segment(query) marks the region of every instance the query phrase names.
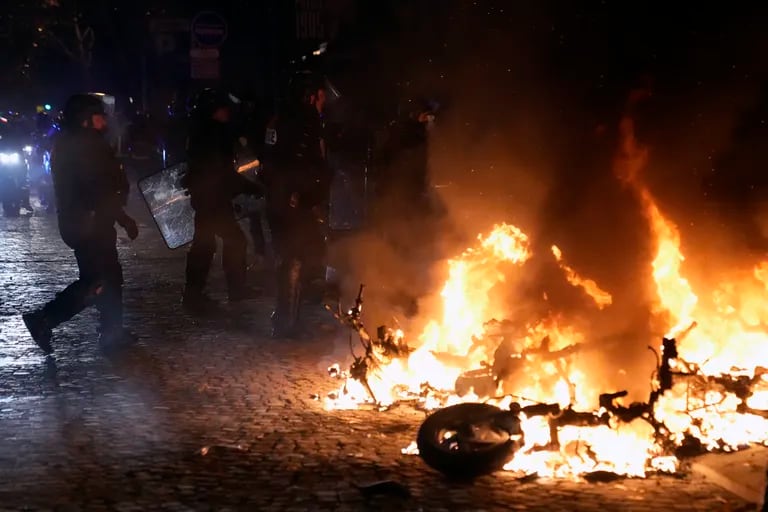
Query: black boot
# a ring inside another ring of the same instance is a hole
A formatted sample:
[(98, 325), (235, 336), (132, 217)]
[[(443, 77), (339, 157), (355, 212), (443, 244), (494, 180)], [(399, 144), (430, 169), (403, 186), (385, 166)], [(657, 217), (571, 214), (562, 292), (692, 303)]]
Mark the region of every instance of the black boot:
[(52, 333), (51, 327), (42, 310), (27, 313), (22, 315), (23, 320), (34, 341), (46, 355), (52, 353), (53, 349), (51, 345)]

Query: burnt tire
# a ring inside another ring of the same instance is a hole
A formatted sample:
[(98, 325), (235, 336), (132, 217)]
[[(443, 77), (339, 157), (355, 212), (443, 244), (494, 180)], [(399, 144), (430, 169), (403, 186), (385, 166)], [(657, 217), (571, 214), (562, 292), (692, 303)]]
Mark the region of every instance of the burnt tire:
[(491, 444), (483, 448), (467, 452), (447, 449), (438, 442), (441, 431), (459, 429), (463, 425), (486, 422), (492, 417), (497, 415), (502, 411), (498, 407), (481, 403), (463, 403), (438, 410), (429, 416), (420, 426), (417, 437), (417, 444), (420, 456), (427, 465), (449, 477), (459, 479), (470, 479), (500, 470), (513, 456), (516, 446), (512, 439), (504, 443)]

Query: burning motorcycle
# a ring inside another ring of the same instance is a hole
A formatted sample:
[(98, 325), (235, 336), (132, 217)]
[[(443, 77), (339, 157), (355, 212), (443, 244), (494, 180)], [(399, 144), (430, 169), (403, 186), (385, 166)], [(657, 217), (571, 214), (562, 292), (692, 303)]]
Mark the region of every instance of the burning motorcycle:
[[(538, 347), (515, 351), (513, 344), (501, 343), (495, 352), (493, 364), (461, 374), (456, 381), (454, 390), (446, 392), (425, 387), (420, 398), (457, 395), (465, 396), (471, 392), (493, 403), (466, 402), (432, 411), (419, 428), (416, 441), (419, 455), (428, 466), (452, 478), (473, 478), (502, 469), (520, 453), (561, 450), (561, 430), (565, 427), (613, 427), (638, 421), (646, 423), (661, 454), (654, 461), (653, 468), (661, 472), (669, 471), (668, 455), (679, 457), (697, 455), (707, 450), (698, 438), (687, 434), (682, 442), (671, 437), (670, 431), (656, 415), (656, 406), (663, 394), (679, 383), (685, 383), (689, 390), (691, 403), (708, 403), (704, 398), (717, 391), (724, 398), (729, 393), (741, 401), (736, 413), (768, 417), (768, 411), (749, 407), (748, 400), (754, 393), (764, 389), (768, 380), (768, 368), (758, 368), (753, 375), (705, 375), (697, 365), (685, 361), (679, 357), (676, 340), (665, 338), (657, 358), (654, 385), (647, 401), (621, 405), (618, 400), (628, 395), (627, 391), (599, 394), (599, 407), (592, 411), (581, 411), (556, 403), (536, 403), (513, 394), (518, 380), (523, 381), (527, 373), (541, 367), (542, 362), (561, 362), (573, 354), (602, 344), (574, 344), (553, 351), (546, 336)], [(359, 333), (365, 354), (355, 357), (347, 376), (362, 383), (373, 401), (378, 402), (367, 380), (370, 374), (380, 363), (381, 357), (405, 357), (413, 351), (398, 337), (385, 328), (379, 328), (374, 338), (366, 331), (361, 320), (362, 286), (355, 305), (346, 313), (333, 313), (336, 318)], [(548, 427), (548, 441), (534, 444), (529, 440), (525, 419), (541, 417)], [(593, 471), (584, 478), (606, 478), (607, 471)], [(695, 323), (676, 337), (681, 339), (696, 327)], [(587, 447), (582, 458), (589, 459), (591, 450)], [(691, 405), (691, 413), (701, 406)], [(731, 447), (723, 441), (723, 449)], [(434, 354), (438, 357), (451, 357), (447, 355)]]
[[(765, 383), (768, 369), (760, 368), (751, 376), (707, 376), (695, 365), (679, 358), (676, 340), (664, 338), (656, 372), (655, 384), (647, 401), (621, 405), (616, 401), (628, 395), (627, 390), (599, 395), (599, 408), (595, 411), (577, 411), (571, 406), (563, 407), (556, 403), (538, 403), (526, 406), (514, 401), (507, 407), (499, 407), (486, 403), (464, 403), (440, 409), (429, 416), (420, 427), (416, 443), (421, 457), (427, 465), (451, 477), (471, 478), (499, 470), (512, 460), (526, 443), (522, 418), (545, 417), (549, 428), (549, 442), (528, 449), (535, 451), (555, 451), (561, 448), (559, 433), (562, 427), (610, 427), (639, 420), (647, 423), (653, 430), (656, 443), (665, 453), (679, 458), (702, 454), (707, 450), (696, 437), (687, 436), (682, 444), (673, 441), (666, 426), (655, 414), (655, 407), (661, 396), (677, 383), (685, 382), (691, 391), (691, 397), (703, 397), (714, 391), (731, 393), (740, 400), (739, 413), (768, 417), (768, 411), (751, 408), (747, 404), (749, 397)], [(599, 475), (593, 478), (605, 478), (605, 471), (596, 471), (586, 476)], [(460, 378), (477, 379), (477, 374), (471, 373)]]

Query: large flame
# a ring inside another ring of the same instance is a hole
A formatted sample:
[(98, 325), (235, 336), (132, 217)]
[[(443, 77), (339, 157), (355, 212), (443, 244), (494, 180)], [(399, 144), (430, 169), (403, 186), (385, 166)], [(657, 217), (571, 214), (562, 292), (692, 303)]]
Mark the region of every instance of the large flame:
[[(766, 278), (767, 262), (757, 264), (750, 276), (724, 283), (711, 292), (711, 307), (707, 307), (694, 292), (690, 282), (681, 274), (684, 261), (679, 230), (673, 223), (664, 217), (650, 192), (640, 179), (640, 171), (646, 166), (649, 152), (636, 141), (633, 118), (627, 116), (621, 120), (620, 131), (622, 142), (616, 165), (617, 174), (636, 191), (650, 226), (656, 247), (656, 255), (652, 263), (658, 301), (658, 312), (668, 316), (669, 328), (666, 336), (672, 338), (679, 336), (695, 322), (695, 327), (682, 338), (678, 346), (681, 358), (700, 367), (703, 374), (711, 376), (743, 374), (752, 377), (768, 355), (768, 315)], [(690, 383), (681, 383), (662, 397), (656, 408), (656, 418), (665, 423), (676, 440), (682, 441), (685, 435), (693, 436), (711, 448), (722, 447), (733, 448), (768, 439), (768, 420), (760, 416), (736, 412), (742, 401), (731, 392), (720, 389), (707, 390), (705, 400), (691, 398)], [(747, 404), (756, 408), (766, 405), (762, 398), (766, 394), (760, 390)]]
[(565, 272), (567, 281), (574, 286), (583, 289), (586, 294), (591, 297), (600, 309), (602, 309), (612, 304), (612, 295), (606, 291), (602, 290), (598, 284), (594, 280), (585, 278), (581, 276), (571, 267), (564, 261), (563, 255), (561, 249), (554, 244), (551, 248), (553, 254), (561, 269)]
[[(633, 119), (627, 115), (620, 123), (621, 142), (614, 164), (615, 174), (635, 192), (649, 226), (656, 253), (651, 263), (657, 299), (655, 314), (666, 323), (665, 332), (659, 333), (671, 338), (680, 337), (678, 345), (680, 360), (696, 364), (704, 375), (754, 375), (762, 361), (768, 361), (768, 262), (762, 262), (736, 279), (715, 287), (702, 302), (683, 273), (684, 260), (679, 229), (664, 215), (640, 175), (648, 163), (649, 151), (636, 140)], [(493, 361), (499, 338), (489, 322), (510, 318), (502, 302), (494, 299), (494, 291), (506, 282), (510, 269), (523, 265), (533, 256), (527, 235), (515, 226), (501, 223), (460, 256), (446, 263), (446, 280), (441, 293), (443, 307), (441, 316), (431, 321), (416, 339), (416, 350), (406, 358), (392, 360), (369, 373), (368, 384), (380, 406), (420, 393), (428, 383), (429, 388), (454, 392), (459, 375)], [(550, 427), (542, 417), (523, 418), (525, 445), (505, 469), (559, 477), (600, 470), (641, 477), (650, 469), (674, 471), (677, 461), (658, 445), (652, 426), (644, 421), (596, 427), (560, 427), (558, 450), (535, 449), (550, 442)], [(741, 401), (731, 390), (711, 387), (694, 395), (692, 390), (702, 383), (679, 382), (657, 401), (653, 417), (666, 425), (671, 441), (680, 444), (687, 438), (697, 438), (706, 448), (734, 448), (768, 439), (768, 421), (759, 415), (740, 413)], [(611, 391), (590, 380), (593, 369), (579, 365), (578, 356), (559, 361), (539, 361), (516, 378), (514, 392), (517, 401), (557, 403), (585, 410), (597, 410), (597, 393)], [(551, 351), (584, 341), (583, 334), (561, 317), (528, 318), (526, 335), (512, 341), (518, 351), (538, 346), (546, 337)], [(613, 298), (594, 281), (581, 276), (566, 263), (562, 251), (556, 246), (550, 247), (569, 284), (579, 287), (602, 309), (610, 306)], [(348, 377), (340, 390), (325, 402), (328, 409), (355, 408), (371, 399), (368, 388)], [(488, 399), (504, 408), (512, 398), (493, 401), (494, 391), (472, 389), (461, 397), (454, 393), (446, 401), (427, 394), (425, 407), (440, 407), (463, 401)], [(768, 409), (768, 381), (763, 389), (757, 389), (746, 404), (757, 409)]]

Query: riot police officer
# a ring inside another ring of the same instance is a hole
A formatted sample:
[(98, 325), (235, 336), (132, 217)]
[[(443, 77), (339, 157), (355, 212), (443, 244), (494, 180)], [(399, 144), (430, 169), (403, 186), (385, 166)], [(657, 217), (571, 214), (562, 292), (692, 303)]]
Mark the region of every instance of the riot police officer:
[(188, 161), (188, 171), (184, 181), (191, 197), (191, 205), (195, 212), (194, 225), (195, 231), (186, 266), (186, 284), (182, 301), (185, 308), (192, 313), (202, 313), (217, 305), (203, 292), (216, 248), (216, 237), (221, 238), (223, 243), (223, 264), (230, 302), (240, 301), (252, 294), (245, 284), (246, 276), (246, 239), (235, 217), (232, 199), (242, 193), (261, 195), (263, 190), (257, 184), (238, 174), (235, 168), (235, 146), (237, 138), (235, 132), (231, 127), (231, 108), (227, 93), (207, 88), (198, 95), (194, 107), (187, 151)]
[(325, 103), (325, 90), (320, 86), (311, 86), (305, 91), (301, 108), (273, 120), (267, 130), (266, 141), (270, 149), (266, 156), (267, 160), (266, 177), (269, 189), (268, 200), (268, 216), (278, 260), (276, 305), (272, 315), (273, 337), (293, 336), (298, 334), (299, 309), (301, 301), (301, 289), (308, 266), (323, 258), (324, 248), (324, 237), (321, 224), (325, 216), (330, 188), (330, 173), (326, 163), (326, 150), (323, 132), (323, 111)]
[(115, 223), (123, 227), (130, 238), (135, 239), (138, 235), (137, 224), (124, 211), (129, 187), (126, 177), (104, 135), (107, 125), (104, 105), (98, 97), (90, 95), (75, 95), (65, 104), (62, 131), (55, 140), (51, 158), (51, 168), (57, 205), (59, 231), (64, 242), (73, 249), (79, 270), (79, 279), (70, 285), (39, 310), (24, 314), (23, 319), (35, 342), (46, 354), (51, 352), (52, 329), (71, 318), (90, 305), (95, 305), (100, 313), (100, 343), (105, 349), (128, 342), (133, 338), (123, 327), (122, 283), (123, 279), (122, 268), (117, 255)]

